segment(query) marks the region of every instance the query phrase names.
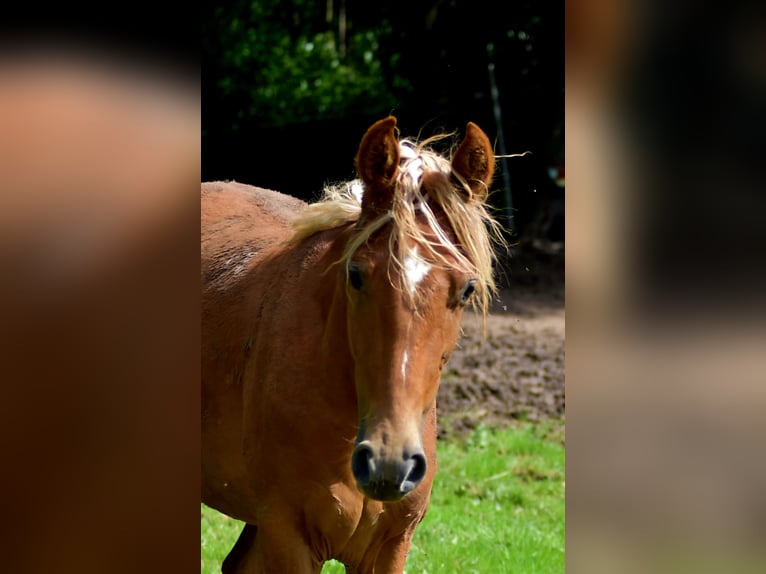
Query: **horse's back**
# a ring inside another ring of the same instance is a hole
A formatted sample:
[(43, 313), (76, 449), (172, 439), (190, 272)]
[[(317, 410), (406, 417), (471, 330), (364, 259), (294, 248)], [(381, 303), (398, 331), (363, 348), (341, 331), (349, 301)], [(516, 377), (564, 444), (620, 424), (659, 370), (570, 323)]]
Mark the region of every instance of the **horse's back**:
[(202, 183), (201, 196), (201, 248), (203, 281), (206, 287), (213, 287), (218, 283), (236, 278), (253, 260), (270, 247), (289, 238), (292, 232), (290, 226), (294, 218), (306, 205), (302, 200), (275, 191), (236, 182), (217, 182)]
[(206, 217), (211, 224), (222, 217), (233, 218), (237, 221), (243, 221), (251, 217), (263, 215), (270, 217), (283, 224), (289, 224), (295, 216), (306, 204), (297, 198), (274, 191), (233, 181), (202, 182), (202, 201), (203, 233)]

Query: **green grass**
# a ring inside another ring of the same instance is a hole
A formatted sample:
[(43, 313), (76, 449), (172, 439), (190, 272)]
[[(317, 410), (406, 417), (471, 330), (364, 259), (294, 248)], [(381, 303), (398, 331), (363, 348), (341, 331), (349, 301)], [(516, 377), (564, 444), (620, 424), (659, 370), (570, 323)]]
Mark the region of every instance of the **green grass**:
[(220, 513), (202, 504), (201, 529), (201, 573), (206, 574), (221, 574), (221, 564), (235, 543), (243, 527), (243, 523)]
[[(526, 423), (503, 431), (480, 426), (466, 439), (438, 443), (439, 468), (428, 513), (415, 533), (405, 572), (424, 574), (442, 573), (564, 574), (564, 449), (562, 435), (554, 426)], [(202, 506), (202, 574), (220, 573), (220, 564), (237, 538), (242, 524)], [(323, 574), (344, 573), (343, 565), (330, 561), (324, 567)]]

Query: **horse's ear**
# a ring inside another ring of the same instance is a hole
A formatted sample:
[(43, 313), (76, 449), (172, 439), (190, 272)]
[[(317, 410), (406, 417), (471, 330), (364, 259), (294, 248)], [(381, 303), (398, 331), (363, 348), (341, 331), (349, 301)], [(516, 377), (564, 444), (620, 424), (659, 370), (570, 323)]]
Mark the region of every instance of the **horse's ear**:
[(362, 139), (356, 158), (356, 168), (359, 176), (365, 184), (365, 191), (362, 203), (363, 212), (373, 211), (378, 212), (387, 210), (392, 202), (395, 185), (395, 179), (398, 169), (400, 157), (398, 141), (395, 134), (396, 117), (390, 116), (377, 122), (370, 127)]
[(473, 122), (468, 122), (465, 137), (457, 149), (452, 160), (452, 169), (469, 186), (473, 198), (483, 201), (487, 196), (494, 172), (495, 157), (489, 140), (485, 133)]

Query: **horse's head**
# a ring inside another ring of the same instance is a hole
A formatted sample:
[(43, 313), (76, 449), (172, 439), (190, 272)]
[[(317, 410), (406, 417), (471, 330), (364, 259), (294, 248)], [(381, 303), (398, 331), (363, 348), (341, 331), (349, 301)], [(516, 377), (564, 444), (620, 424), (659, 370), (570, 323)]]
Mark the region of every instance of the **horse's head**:
[(485, 309), (494, 286), (492, 279), (493, 252), (487, 227), (493, 225), (484, 205), (494, 169), (494, 157), (488, 137), (474, 124), (468, 124), (466, 136), (450, 161), (418, 145), (398, 141), (395, 135), (396, 120), (390, 117), (374, 124), (363, 137), (356, 160), (357, 170), (364, 185), (361, 213), (346, 251), (341, 271), (347, 294), (347, 332), (354, 366), (359, 422), (359, 430), (350, 464), (359, 488), (369, 498), (386, 501), (398, 500), (415, 488), (426, 476), (427, 464), (422, 435), (427, 415), (434, 407), (442, 369), (457, 342), (464, 308), (470, 301)]

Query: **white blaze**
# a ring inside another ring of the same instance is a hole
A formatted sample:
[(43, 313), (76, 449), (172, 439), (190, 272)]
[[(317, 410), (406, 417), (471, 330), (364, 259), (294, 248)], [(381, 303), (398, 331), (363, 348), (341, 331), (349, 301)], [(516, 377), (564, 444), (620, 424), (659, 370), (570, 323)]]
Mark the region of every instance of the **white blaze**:
[[(417, 249), (414, 249), (406, 258), (404, 262), (404, 275), (406, 284), (410, 294), (414, 296), (417, 288), (421, 281), (426, 277), (432, 267), (417, 255)], [(406, 375), (409, 356), (406, 349), (402, 356), (401, 371), (404, 383), (406, 381)], [(409, 341), (409, 326), (408, 324), (407, 335)]]
[(408, 289), (411, 294), (414, 294), (418, 285), (427, 275), (431, 268), (428, 264), (417, 256), (417, 250), (414, 250), (411, 254), (406, 257), (404, 264), (404, 274)]

